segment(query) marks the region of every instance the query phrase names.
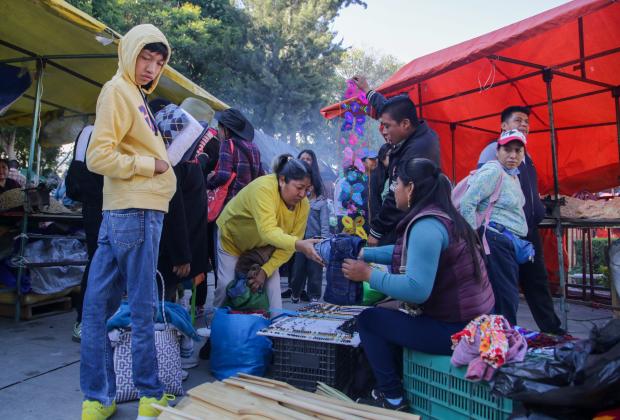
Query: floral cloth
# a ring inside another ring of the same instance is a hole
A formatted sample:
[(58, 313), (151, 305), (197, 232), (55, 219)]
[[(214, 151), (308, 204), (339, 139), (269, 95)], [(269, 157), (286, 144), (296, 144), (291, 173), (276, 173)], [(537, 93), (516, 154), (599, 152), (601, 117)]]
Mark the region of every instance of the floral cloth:
[(523, 361), (527, 351), (527, 344), (524, 338), (510, 326), (509, 322), (502, 315), (482, 315), (472, 321), (461, 331), (451, 336), (453, 352), (451, 361), (453, 365), (458, 366), (469, 365), (467, 371), (466, 378), (472, 380), (490, 380), (496, 369), (508, 362)]

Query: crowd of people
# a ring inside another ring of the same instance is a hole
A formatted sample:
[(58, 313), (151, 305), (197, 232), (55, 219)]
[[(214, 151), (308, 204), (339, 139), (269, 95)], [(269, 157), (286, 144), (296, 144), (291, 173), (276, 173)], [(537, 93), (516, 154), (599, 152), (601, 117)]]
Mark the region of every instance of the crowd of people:
[[(199, 121), (181, 106), (164, 101), (147, 102), (147, 95), (154, 91), (171, 53), (166, 37), (153, 25), (139, 25), (130, 30), (119, 43), (119, 71), (103, 88), (98, 100), (95, 124), (79, 137), (75, 148), (82, 151), (85, 193), (82, 198), (90, 261), (81, 286), (84, 294), (73, 336), (81, 342), (81, 388), (84, 394), (82, 419), (106, 419), (116, 411), (114, 369), (105, 324), (126, 293), (131, 314), (133, 377), (140, 394), (139, 419), (155, 418), (159, 413), (150, 404), (168, 405), (158, 376), (153, 329), (153, 311), (158, 299), (157, 276), (160, 272), (166, 287), (159, 299), (177, 300), (179, 283), (187, 290), (196, 284), (198, 307), (206, 300), (205, 274), (212, 270), (216, 278), (214, 306), (223, 305), (241, 259), (258, 252), (262, 262), (246, 282), (251, 291), (266, 293), (271, 311), (282, 309), (282, 299), (316, 301), (321, 298), (324, 263), (313, 245), (331, 235), (329, 207), (313, 150), (303, 150), (297, 158), (286, 154), (276, 158), (271, 173), (265, 174), (251, 122), (236, 108), (216, 113), (217, 127), (209, 127), (210, 121)], [(511, 324), (516, 324), (520, 285), (541, 331), (563, 334), (549, 291), (537, 226), (545, 212), (538, 197), (535, 167), (527, 154), (528, 108), (509, 106), (501, 115), (501, 136), (481, 153), (479, 169), (466, 180), (468, 186), (457, 204), (452, 197), (453, 185), (441, 170), (439, 138), (426, 121), (419, 119), (414, 102), (405, 94), (387, 99), (369, 87), (364, 77), (356, 76), (353, 81), (365, 92), (386, 141), (377, 151), (364, 151), (367, 185), (367, 245), (357, 258), (343, 261), (343, 273), (352, 282), (369, 282), (371, 287), (393, 299), (363, 311), (358, 320), (362, 345), (378, 383), (366, 403), (394, 409), (405, 408), (396, 355), (404, 347), (435, 354), (450, 354), (450, 336), (481, 314), (501, 313)], [(279, 269), (294, 256), (288, 291), (281, 292)], [(536, 251), (523, 263), (515, 248), (529, 242)], [(0, 187), (8, 170), (0, 161)], [(388, 265), (389, 273), (372, 267), (368, 263)]]

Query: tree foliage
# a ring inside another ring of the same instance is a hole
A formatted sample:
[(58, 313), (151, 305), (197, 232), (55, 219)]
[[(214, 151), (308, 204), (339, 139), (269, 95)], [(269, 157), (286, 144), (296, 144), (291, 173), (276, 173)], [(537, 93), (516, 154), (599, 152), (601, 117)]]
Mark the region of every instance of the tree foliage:
[[(339, 136), (340, 121), (324, 121), (319, 112), (320, 108), (340, 98), (345, 86), (345, 79), (356, 73), (366, 74), (371, 85), (377, 85), (396, 70), (398, 63), (393, 57), (382, 55), (378, 52), (344, 48), (336, 39), (337, 34), (331, 27), (340, 10), (351, 5), (366, 7), (362, 0), (68, 0), (75, 6), (92, 15), (120, 33), (124, 33), (136, 24), (151, 23), (159, 27), (166, 35), (173, 49), (171, 64), (189, 78), (226, 102), (244, 111), (256, 127), (277, 138), (302, 147), (312, 147), (330, 163), (337, 163), (338, 157), (334, 152)], [(368, 123), (370, 144), (379, 144), (383, 141), (372, 123)]]

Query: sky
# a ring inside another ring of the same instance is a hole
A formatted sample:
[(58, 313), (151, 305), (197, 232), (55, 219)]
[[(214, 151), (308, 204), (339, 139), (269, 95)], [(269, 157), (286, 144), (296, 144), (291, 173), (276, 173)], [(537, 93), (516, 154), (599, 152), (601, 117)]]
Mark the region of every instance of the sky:
[(565, 3), (567, 0), (522, 0), (517, 2), (502, 0), (366, 0), (367, 8), (355, 5), (342, 10), (334, 22), (333, 29), (338, 32), (337, 40), (343, 40), (343, 46), (374, 50), (382, 54), (390, 54), (396, 57), (404, 64), (416, 58), (492, 31)]

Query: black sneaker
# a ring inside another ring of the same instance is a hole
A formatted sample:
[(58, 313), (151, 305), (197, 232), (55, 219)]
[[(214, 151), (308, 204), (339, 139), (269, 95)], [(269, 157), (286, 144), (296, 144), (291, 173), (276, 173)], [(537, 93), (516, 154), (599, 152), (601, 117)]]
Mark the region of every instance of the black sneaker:
[(281, 298), (284, 299), (290, 298), (292, 295), (292, 290), (293, 289), (289, 288), (288, 289), (281, 293)]
[(300, 294), (300, 300), (303, 302), (310, 302), (310, 298), (306, 291), (304, 290), (302, 290)]
[(373, 389), (370, 398), (358, 398), (356, 402), (362, 404), (388, 409), (396, 411), (408, 411), (408, 406), (403, 397), (400, 403), (395, 405), (390, 403), (385, 397), (383, 393)]
[(297, 298), (293, 296), (291, 296), (291, 301), (294, 305), (295, 304), (299, 303), (300, 299), (301, 298)]

